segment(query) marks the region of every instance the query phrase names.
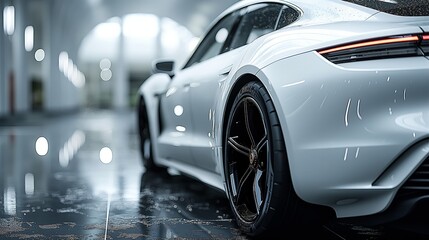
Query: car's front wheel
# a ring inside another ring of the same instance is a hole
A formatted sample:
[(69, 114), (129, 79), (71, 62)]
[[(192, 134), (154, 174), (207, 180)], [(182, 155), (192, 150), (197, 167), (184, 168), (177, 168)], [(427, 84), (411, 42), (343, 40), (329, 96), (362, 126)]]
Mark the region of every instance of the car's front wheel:
[(273, 233), (279, 230), (285, 230), (292, 227), (296, 223), (297, 211), (300, 201), (292, 186), (287, 156), (282, 131), (277, 114), (272, 101), (266, 89), (258, 82), (250, 82), (243, 87), (235, 98), (227, 124), (224, 149), (224, 169), (229, 200), (238, 224), (243, 231), (252, 236), (268, 233)]
[(137, 112), (138, 110), (138, 126), (139, 132), (140, 146), (142, 161), (146, 171), (157, 171), (163, 169), (156, 165), (153, 159), (153, 152), (152, 139), (150, 135), (150, 127), (147, 109), (145, 102), (142, 96), (139, 101), (138, 107)]

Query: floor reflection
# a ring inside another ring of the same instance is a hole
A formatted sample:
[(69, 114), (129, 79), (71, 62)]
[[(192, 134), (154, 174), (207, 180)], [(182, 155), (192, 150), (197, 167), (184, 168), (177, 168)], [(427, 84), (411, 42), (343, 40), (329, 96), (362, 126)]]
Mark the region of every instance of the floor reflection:
[(162, 236), (166, 238), (218, 239), (245, 239), (236, 228), (231, 216), (229, 205), (224, 194), (186, 177), (178, 175), (170, 175), (167, 173), (143, 173), (141, 183), (140, 214), (143, 232), (148, 236)]
[(185, 177), (163, 173), (144, 173), (140, 158), (134, 113), (130, 111), (118, 112), (102, 111), (90, 112), (52, 118), (40, 117), (33, 119), (0, 123), (0, 223), (0, 239), (167, 239), (171, 238), (226, 239), (243, 238), (229, 215), (229, 209), (223, 194)]
[[(76, 114), (57, 117), (36, 116), (18, 121), (4, 121), (0, 123), (0, 239), (247, 239), (237, 228), (228, 203), (224, 194), (190, 178), (178, 175), (172, 171), (151, 173), (144, 171), (140, 159), (134, 112), (89, 111)], [(404, 232), (399, 234), (383, 228), (367, 228), (335, 222), (317, 229), (301, 229), (301, 237), (310, 232), (312, 239), (416, 239), (421, 236)], [(426, 224), (421, 229), (428, 229)], [(403, 228), (408, 226), (402, 223)]]

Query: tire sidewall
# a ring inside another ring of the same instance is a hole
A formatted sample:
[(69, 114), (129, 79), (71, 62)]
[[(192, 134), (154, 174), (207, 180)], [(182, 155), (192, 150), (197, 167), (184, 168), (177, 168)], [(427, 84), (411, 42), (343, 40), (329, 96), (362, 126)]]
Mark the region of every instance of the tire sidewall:
[[(143, 97), (140, 101), (139, 105), (138, 114), (139, 134), (141, 155), (142, 161), (146, 169), (151, 169), (156, 168), (156, 166), (153, 160), (153, 151), (152, 140), (150, 134), (150, 125), (148, 117), (148, 114), (145, 102), (144, 103)], [(145, 153), (146, 147), (144, 142), (149, 141), (149, 157), (147, 158)], [(144, 128), (146, 127), (147, 129)]]
[[(263, 95), (264, 91), (261, 90), (262, 85), (252, 83), (248, 83), (240, 90), (235, 99), (231, 109), (231, 113), (228, 118), (228, 123), (224, 141), (224, 169), (226, 186), (228, 193), (230, 205), (237, 220), (237, 223), (244, 232), (252, 236), (258, 235), (264, 231), (264, 227), (271, 221), (270, 217), (267, 213), (270, 206), (272, 189), (274, 184), (273, 159), (273, 153), (271, 147), (272, 136), (267, 108)], [(227, 140), (230, 130), (230, 126), (232, 125), (233, 117), (239, 105), (243, 99), (248, 97), (252, 98), (258, 105), (264, 118), (263, 122), (267, 131), (269, 148), (269, 159), (267, 159), (266, 174), (266, 187), (265, 200), (259, 214), (254, 221), (250, 222), (244, 220), (238, 213), (233, 203), (231, 185), (229, 178), (230, 173), (228, 163), (228, 149), (226, 145)]]

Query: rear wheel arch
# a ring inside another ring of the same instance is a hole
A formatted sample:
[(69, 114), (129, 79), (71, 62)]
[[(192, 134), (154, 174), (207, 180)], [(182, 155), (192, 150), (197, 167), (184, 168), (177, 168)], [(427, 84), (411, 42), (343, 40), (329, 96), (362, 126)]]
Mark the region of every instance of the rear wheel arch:
[[(275, 100), (276, 98), (275, 94), (273, 94), (273, 90), (269, 87), (266, 86), (271, 84), (265, 76), (262, 71), (254, 71), (258, 74), (248, 73), (244, 73), (237, 79), (229, 92), (225, 107), (224, 113), (222, 121), (221, 138), (222, 139), (221, 146), (224, 147), (226, 143), (225, 142), (225, 138), (228, 121), (231, 113), (232, 108), (235, 98), (242, 88), (248, 83), (253, 81), (261, 84), (267, 91), (277, 113), (282, 114), (281, 109), (277, 105)], [(282, 132), (284, 137), (285, 136), (285, 131), (287, 130), (287, 126), (284, 126), (279, 117), (279, 125)], [(284, 138), (286, 150), (287, 154), (287, 145), (288, 139), (285, 137)], [(288, 162), (289, 168), (290, 170), (291, 168), (288, 157), (287, 155)], [(222, 158), (226, 157), (222, 153)], [(293, 180), (292, 183), (293, 186)]]
[[(275, 108), (268, 91), (260, 80), (253, 76), (249, 75), (240, 78), (232, 89), (226, 110), (228, 113), (224, 118), (223, 157), (224, 173), (229, 200), (238, 224), (243, 231), (250, 235), (255, 236), (279, 231), (283, 226), (292, 231), (297, 214), (297, 208), (300, 201), (296, 195), (291, 184), (289, 166), (280, 123)], [(242, 134), (247, 129), (247, 134)], [(244, 115), (241, 114), (244, 109)]]
[(241, 76), (240, 76), (234, 84), (229, 93), (226, 103), (223, 117), (222, 122), (222, 137), (221, 135), (222, 142), (222, 146), (225, 146), (225, 140), (224, 140), (229, 117), (230, 117), (231, 111), (235, 98), (241, 89), (243, 87), (249, 82), (254, 81), (261, 82), (255, 75), (251, 74), (248, 73)]
[[(254, 92), (259, 94), (260, 104), (264, 105), (267, 122), (271, 127), (267, 136), (273, 141), (272, 150), (271, 166), (278, 170), (273, 170), (271, 179), (273, 188), (269, 191), (271, 196), (266, 199), (267, 208), (266, 212), (261, 215), (264, 219), (258, 217), (254, 222), (245, 223), (246, 221), (238, 220), (239, 226), (248, 234), (254, 236), (269, 233), (273, 230), (280, 231), (285, 227), (293, 232), (295, 224), (310, 224), (322, 221), (332, 216), (330, 209), (321, 208), (317, 206), (304, 202), (296, 193), (291, 176), (290, 160), (287, 154), (285, 134), (282, 134), (284, 130), (278, 115), (283, 113), (277, 111), (275, 101), (269, 90), (264, 83), (257, 76), (250, 74), (245, 74), (239, 78), (232, 88), (225, 106), (225, 112), (222, 122), (222, 161), (224, 172), (226, 190), (232, 206), (237, 200), (237, 194), (234, 195), (233, 184), (229, 178), (232, 178), (230, 170), (227, 169), (231, 160), (227, 144), (227, 138), (236, 134), (230, 135), (229, 127), (231, 123), (241, 122), (234, 120), (237, 107), (237, 100)], [(284, 207), (282, 207), (287, 198), (288, 205)], [(234, 214), (240, 219), (239, 214), (234, 210)], [(275, 223), (280, 220), (283, 224)], [(233, 162), (237, 161), (234, 156)], [(299, 216), (301, 212), (304, 216)], [(317, 213), (321, 213), (319, 217)], [(310, 219), (302, 219), (308, 217)]]

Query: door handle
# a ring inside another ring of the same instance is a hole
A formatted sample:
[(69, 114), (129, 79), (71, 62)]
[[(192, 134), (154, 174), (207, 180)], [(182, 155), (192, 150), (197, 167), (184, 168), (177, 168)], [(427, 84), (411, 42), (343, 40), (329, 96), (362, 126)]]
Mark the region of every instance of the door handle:
[(227, 76), (230, 72), (232, 69), (233, 65), (229, 65), (231, 66), (228, 66), (221, 70), (219, 73), (220, 76)]

